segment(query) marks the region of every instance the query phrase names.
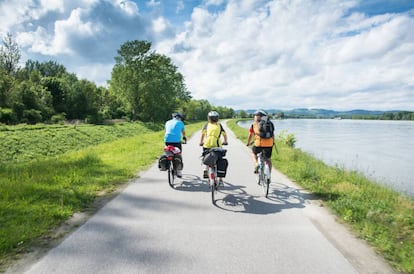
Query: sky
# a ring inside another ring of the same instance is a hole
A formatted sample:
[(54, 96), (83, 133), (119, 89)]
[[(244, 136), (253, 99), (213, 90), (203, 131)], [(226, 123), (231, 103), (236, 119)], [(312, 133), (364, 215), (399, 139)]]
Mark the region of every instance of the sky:
[(403, 110), (414, 111), (414, 0), (190, 0), (186, 1), (158, 0), (0, 0), (0, 34), (3, 39), (10, 32), (22, 50), (21, 67), (27, 60), (54, 61), (65, 66), (69, 72), (74, 73), (81, 79), (86, 79), (105, 87), (111, 75), (118, 49), (127, 41), (140, 40), (151, 41), (153, 50), (170, 58), (184, 78), (188, 90), (195, 100), (207, 99), (213, 105), (230, 107), (234, 109), (273, 109), (290, 110), (296, 108), (319, 108), (337, 110), (365, 109), (370, 110)]

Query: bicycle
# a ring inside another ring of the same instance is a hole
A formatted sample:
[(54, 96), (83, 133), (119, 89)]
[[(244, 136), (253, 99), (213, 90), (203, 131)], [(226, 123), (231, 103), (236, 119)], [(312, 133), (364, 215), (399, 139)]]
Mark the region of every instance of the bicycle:
[(268, 197), (270, 181), (271, 176), (270, 169), (269, 160), (264, 153), (265, 152), (261, 152), (257, 154), (258, 162), (258, 184), (261, 185), (263, 192), (264, 193), (266, 198)]
[(217, 161), (224, 158), (226, 154), (227, 150), (219, 147), (214, 147), (216, 148), (211, 148), (204, 151), (202, 155), (203, 159), (203, 164), (207, 165), (208, 167), (208, 177), (207, 179), (211, 192), (212, 203), (215, 204), (215, 196), (219, 186), (222, 181), (221, 177), (218, 176)]
[(177, 175), (177, 171), (175, 166), (174, 165), (174, 159), (177, 159), (177, 155), (181, 155), (181, 150), (177, 147), (170, 145), (168, 145), (164, 147), (164, 155), (166, 159), (165, 166), (165, 170), (167, 171), (168, 181), (170, 187), (174, 188), (174, 184), (175, 178)]

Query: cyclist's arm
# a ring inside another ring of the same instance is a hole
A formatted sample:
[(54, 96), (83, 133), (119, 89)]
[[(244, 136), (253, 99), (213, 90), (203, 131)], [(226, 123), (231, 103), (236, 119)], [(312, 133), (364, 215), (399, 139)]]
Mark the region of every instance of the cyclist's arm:
[(252, 138), (254, 134), (253, 126), (251, 126), (249, 130), (249, 133), (246, 145), (249, 146)]
[(202, 129), (201, 134), (201, 136), (199, 144), (201, 147), (204, 143), (204, 140), (206, 132), (204, 129)]
[(226, 144), (228, 143), (227, 139), (227, 135), (225, 130), (223, 129), (222, 133), (223, 139), (224, 140), (223, 143)]
[(182, 138), (184, 141), (185, 143), (187, 140), (186, 133), (184, 129), (182, 131)]

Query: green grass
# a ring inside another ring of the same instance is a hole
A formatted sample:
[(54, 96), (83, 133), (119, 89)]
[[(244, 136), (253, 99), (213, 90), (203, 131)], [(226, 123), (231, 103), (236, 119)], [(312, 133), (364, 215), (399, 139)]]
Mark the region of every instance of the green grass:
[[(343, 221), (351, 226), (357, 235), (368, 242), (399, 271), (407, 273), (414, 273), (414, 203), (413, 199), (374, 182), (357, 172), (353, 171), (347, 171), (342, 168), (329, 166), (316, 159), (309, 154), (286, 145), (283, 136), (277, 136), (277, 148), (279, 153), (273, 153), (272, 160), (275, 167), (299, 185), (319, 196)], [(245, 143), (247, 136), (247, 130), (238, 126), (236, 120), (232, 120), (227, 123), (229, 127), (236, 135), (240, 139)]]
[(22, 162), (59, 155), (70, 151), (74, 151), (101, 143), (117, 140), (118, 138), (137, 135), (151, 132), (152, 124), (136, 123), (120, 123), (113, 125), (93, 125), (83, 124), (75, 126), (73, 125), (34, 125), (4, 126), (0, 127), (0, 140), (2, 140), (0, 148), (0, 164), (14, 162)]
[[(50, 157), (46, 157), (41, 152), (38, 160), (30, 160), (26, 157), (17, 157), (15, 161), (4, 161), (0, 168), (0, 272), (10, 258), (15, 258), (20, 253), (30, 249), (30, 247), (76, 212), (82, 211), (89, 207), (98, 195), (109, 193), (132, 178), (137, 176), (138, 172), (145, 169), (156, 161), (162, 152), (163, 142), (163, 130), (152, 131), (146, 125), (130, 123), (122, 126), (126, 129), (121, 133), (111, 134), (110, 126), (91, 127), (89, 132), (85, 125), (83, 133), (84, 137), (81, 141), (90, 144), (84, 148)], [(201, 128), (202, 123), (185, 126), (188, 136)], [(58, 144), (45, 140), (58, 151)], [(92, 146), (92, 139), (100, 144)], [(108, 139), (116, 139), (115, 141), (101, 142)], [(131, 132), (135, 132), (135, 136), (129, 136)], [(118, 131), (115, 126), (111, 131)], [(123, 133), (129, 137), (122, 137)], [(42, 132), (48, 129), (42, 128)], [(64, 128), (69, 131), (73, 129)], [(53, 131), (53, 127), (48, 130)]]

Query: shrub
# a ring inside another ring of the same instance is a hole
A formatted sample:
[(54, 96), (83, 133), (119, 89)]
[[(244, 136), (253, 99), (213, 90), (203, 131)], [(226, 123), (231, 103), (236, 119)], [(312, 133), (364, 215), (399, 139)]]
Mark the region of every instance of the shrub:
[(42, 116), (41, 111), (33, 109), (28, 109), (30, 110), (24, 110), (23, 113), (23, 121), (24, 121), (29, 124), (35, 124), (42, 121)]
[(62, 113), (54, 115), (51, 118), (52, 123), (59, 124), (57, 123), (62, 124), (63, 124), (66, 119), (66, 113)]
[(17, 117), (15, 113), (14, 113), (12, 109), (6, 108), (0, 108), (0, 122), (6, 124), (13, 124), (17, 122)]

